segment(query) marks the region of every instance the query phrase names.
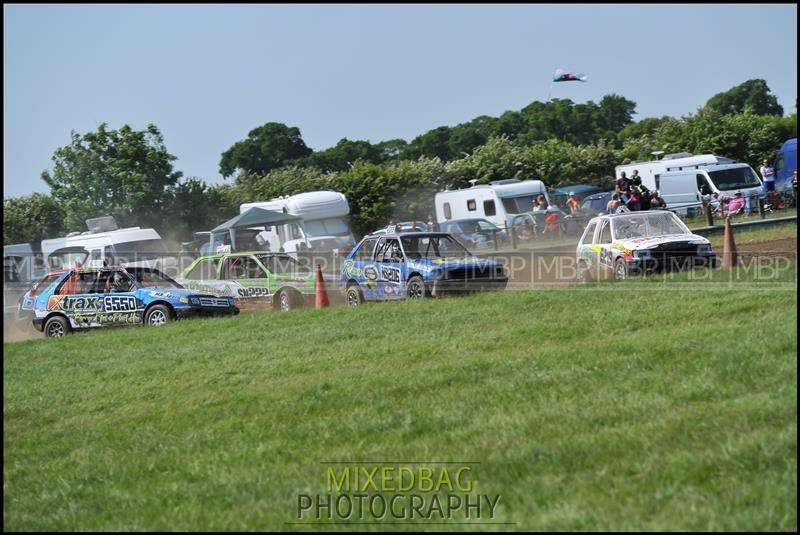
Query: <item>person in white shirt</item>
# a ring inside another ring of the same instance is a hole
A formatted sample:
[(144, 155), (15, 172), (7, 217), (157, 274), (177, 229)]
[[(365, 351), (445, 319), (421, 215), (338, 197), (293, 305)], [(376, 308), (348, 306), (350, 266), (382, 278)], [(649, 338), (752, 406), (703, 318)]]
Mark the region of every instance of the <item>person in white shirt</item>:
[(764, 183), (765, 192), (774, 191), (774, 187), (775, 173), (773, 167), (769, 163), (768, 159), (764, 159), (763, 164), (760, 168), (760, 172), (762, 176)]

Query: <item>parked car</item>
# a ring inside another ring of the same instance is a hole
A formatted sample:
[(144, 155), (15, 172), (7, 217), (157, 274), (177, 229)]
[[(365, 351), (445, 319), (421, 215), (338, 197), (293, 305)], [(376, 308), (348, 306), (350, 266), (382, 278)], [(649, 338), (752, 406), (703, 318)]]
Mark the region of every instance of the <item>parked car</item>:
[(465, 293), (486, 290), (502, 290), (509, 279), (501, 262), (476, 258), (451, 236), (445, 233), (416, 233), (402, 232), (383, 236), (366, 236), (354, 249), (346, 259), (342, 267), (340, 280), (348, 305), (355, 306), (365, 301), (399, 299), (419, 299), (429, 296), (438, 296), (450, 293)]
[(674, 213), (666, 211), (640, 211), (601, 216), (591, 219), (585, 229), (577, 247), (577, 263), (579, 279), (584, 280), (591, 277), (601, 277), (611, 272), (616, 279), (624, 279), (631, 275), (641, 274), (655, 270), (703, 266), (714, 267), (715, 256), (709, 241), (703, 237), (692, 233)]
[(156, 269), (140, 267), (112, 267), (108, 268), (79, 268), (53, 272), (46, 275), (24, 295), (20, 304), (20, 314), (25, 314), (31, 318), (34, 328), (51, 338), (61, 337), (74, 330), (136, 324), (159, 326), (176, 319), (206, 315), (236, 315), (240, 312), (232, 298), (223, 298), (203, 293), (188, 291), (179, 284)]
[(313, 273), (288, 254), (260, 252), (245, 252), (209, 255), (198, 258), (186, 269), (178, 280), (186, 288), (238, 299), (240, 308), (246, 309), (269, 307), (287, 311), (314, 303), (315, 293), (315, 278)]
[(507, 232), (486, 219), (475, 218), (473, 219), (464, 219), (447, 221), (440, 224), (441, 231), (449, 234), (454, 237), (467, 248), (481, 249), (494, 248), (496, 239), (499, 245), (510, 243)]
[(579, 209), (579, 215), (594, 216), (607, 213), (607, 207), (608, 203), (611, 199), (614, 192), (610, 191), (608, 192), (597, 193), (585, 197)]
[(565, 207), (570, 193), (574, 193), (578, 202), (580, 202), (589, 196), (602, 192), (602, 188), (593, 185), (581, 184), (576, 184), (553, 189), (549, 191), (549, 198), (551, 203), (554, 203), (561, 207)]

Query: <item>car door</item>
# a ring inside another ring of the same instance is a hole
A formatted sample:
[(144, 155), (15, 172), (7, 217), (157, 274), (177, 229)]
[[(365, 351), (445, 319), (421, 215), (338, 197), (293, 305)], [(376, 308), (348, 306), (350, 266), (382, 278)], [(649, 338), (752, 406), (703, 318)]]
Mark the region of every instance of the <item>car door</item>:
[(102, 311), (97, 318), (98, 326), (132, 324), (141, 323), (144, 310), (143, 302), (136, 297), (137, 284), (126, 271), (118, 269), (100, 271), (92, 293), (100, 298)]
[(405, 297), (403, 273), (404, 255), (398, 238), (394, 237), (383, 238), (376, 251), (375, 257), (377, 272), (377, 297), (381, 299), (399, 299)]
[(85, 272), (73, 271), (58, 286), (48, 300), (47, 307), (48, 312), (57, 311), (63, 313), (68, 319), (73, 328), (86, 328), (100, 325), (99, 316), (102, 311), (101, 295), (97, 295), (94, 290), (98, 277), (98, 271), (89, 271)]
[(251, 308), (264, 305), (270, 302), (272, 293), (269, 282), (268, 272), (254, 255), (229, 255), (222, 258), (220, 269), (220, 283), (229, 287), (230, 294), (242, 300), (240, 305), (244, 308)]
[(579, 270), (581, 267), (581, 263), (586, 269), (596, 270), (599, 256), (594, 249), (593, 246), (594, 237), (597, 226), (597, 221), (591, 221), (585, 230), (579, 242), (577, 256), (578, 256)]
[(611, 223), (610, 219), (606, 219), (601, 221), (595, 233), (595, 238), (593, 244), (593, 248), (597, 255), (597, 275), (600, 276), (605, 272), (610, 271), (613, 266), (612, 240)]

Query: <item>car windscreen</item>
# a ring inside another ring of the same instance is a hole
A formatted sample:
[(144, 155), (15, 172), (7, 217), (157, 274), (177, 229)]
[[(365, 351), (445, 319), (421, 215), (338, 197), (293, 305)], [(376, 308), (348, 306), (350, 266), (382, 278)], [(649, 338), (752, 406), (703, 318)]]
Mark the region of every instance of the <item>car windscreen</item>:
[(612, 219), (612, 228), (614, 239), (620, 240), (625, 239), (671, 235), (686, 235), (691, 234), (689, 230), (671, 211), (657, 214), (645, 214), (620, 217)]
[(320, 236), (335, 236), (348, 235), (350, 232), (348, 225), (342, 218), (330, 218), (311, 221), (306, 221), (304, 225), (307, 235), (311, 237)]
[(723, 170), (708, 171), (709, 176), (717, 188), (717, 189), (726, 191), (744, 188), (757, 187), (761, 185), (759, 178), (750, 167), (738, 167), (740, 168), (722, 169)]
[(414, 260), (417, 259), (432, 259), (463, 258), (472, 256), (471, 253), (455, 240), (448, 236), (406, 236), (400, 239), (407, 258)]
[(126, 271), (131, 274), (142, 287), (151, 287), (167, 289), (183, 289), (183, 286), (178, 283), (174, 280), (158, 270), (149, 268), (127, 268)]

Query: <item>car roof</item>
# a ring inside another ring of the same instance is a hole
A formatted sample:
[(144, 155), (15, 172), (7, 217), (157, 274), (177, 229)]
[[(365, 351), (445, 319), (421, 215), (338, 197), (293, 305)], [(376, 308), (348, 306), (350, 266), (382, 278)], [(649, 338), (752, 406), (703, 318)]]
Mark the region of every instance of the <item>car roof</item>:
[(446, 236), (450, 237), (450, 234), (446, 232), (426, 232), (400, 231), (402, 232), (390, 233), (386, 232), (379, 235), (373, 234), (364, 237), (364, 239), (369, 238), (391, 237), (394, 238), (410, 237), (441, 236)]
[(216, 259), (224, 257), (235, 257), (256, 255), (261, 256), (291, 256), (290, 254), (283, 252), (257, 251), (251, 251), (247, 252), (216, 253), (208, 255), (204, 255), (200, 256), (195, 260), (208, 259)]

